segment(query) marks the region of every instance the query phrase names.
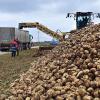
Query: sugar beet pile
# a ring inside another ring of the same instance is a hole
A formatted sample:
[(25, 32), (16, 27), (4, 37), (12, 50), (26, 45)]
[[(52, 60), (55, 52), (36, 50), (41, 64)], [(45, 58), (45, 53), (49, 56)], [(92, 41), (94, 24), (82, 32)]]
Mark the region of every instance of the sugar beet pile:
[(100, 24), (84, 28), (75, 32), (71, 33), (68, 39), (55, 48), (48, 54), (39, 59), (36, 63), (33, 64), (33, 67), (30, 68), (28, 72), (22, 75), (21, 75), (20, 79), (11, 84), (11, 90), (12, 96), (9, 96), (10, 100), (100, 100)]

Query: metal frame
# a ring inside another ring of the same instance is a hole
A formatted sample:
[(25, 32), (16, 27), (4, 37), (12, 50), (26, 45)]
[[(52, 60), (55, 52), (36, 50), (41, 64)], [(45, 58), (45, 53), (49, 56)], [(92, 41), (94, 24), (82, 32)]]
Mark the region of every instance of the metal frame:
[(88, 23), (86, 24), (91, 25), (92, 21), (92, 18), (93, 20), (96, 16), (96, 18), (100, 18), (100, 13), (86, 12), (78, 12), (74, 13), (68, 13), (66, 17), (67, 18), (72, 18), (70, 17), (74, 18), (75, 21), (76, 19), (76, 25), (77, 29), (79, 29), (86, 26), (83, 25), (82, 27), (78, 26), (78, 17), (81, 16), (81, 17), (84, 16), (88, 16), (89, 18), (88, 19)]

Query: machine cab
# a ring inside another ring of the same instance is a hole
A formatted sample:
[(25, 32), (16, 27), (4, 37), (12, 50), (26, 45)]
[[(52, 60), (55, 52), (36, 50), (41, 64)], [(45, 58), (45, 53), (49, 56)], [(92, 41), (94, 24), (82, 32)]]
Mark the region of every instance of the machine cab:
[(77, 29), (80, 29), (86, 26), (91, 24), (91, 18), (92, 12), (76, 12), (76, 25)]

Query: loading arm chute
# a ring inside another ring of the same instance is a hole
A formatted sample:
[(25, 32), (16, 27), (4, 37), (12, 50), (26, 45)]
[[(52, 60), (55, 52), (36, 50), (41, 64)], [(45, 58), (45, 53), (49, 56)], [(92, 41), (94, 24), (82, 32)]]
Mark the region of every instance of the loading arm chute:
[(28, 28), (36, 28), (41, 31), (53, 37), (54, 38), (59, 39), (57, 40), (63, 41), (63, 35), (62, 37), (59, 33), (58, 35), (55, 31), (53, 31), (45, 26), (37, 22), (32, 23), (28, 22), (30, 23), (19, 23), (19, 29)]

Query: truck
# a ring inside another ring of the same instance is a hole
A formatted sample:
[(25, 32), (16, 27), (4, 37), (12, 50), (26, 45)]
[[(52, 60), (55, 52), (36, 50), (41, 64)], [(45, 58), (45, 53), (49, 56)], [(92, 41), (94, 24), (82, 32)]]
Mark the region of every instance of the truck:
[(29, 31), (23, 30), (18, 29), (14, 27), (0, 27), (0, 50), (10, 50), (10, 44), (12, 40), (17, 39), (18, 39), (19, 43), (19, 46), (21, 50), (26, 49), (31, 46), (30, 45), (32, 39), (32, 35), (29, 34)]

